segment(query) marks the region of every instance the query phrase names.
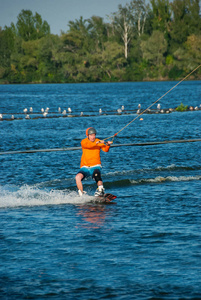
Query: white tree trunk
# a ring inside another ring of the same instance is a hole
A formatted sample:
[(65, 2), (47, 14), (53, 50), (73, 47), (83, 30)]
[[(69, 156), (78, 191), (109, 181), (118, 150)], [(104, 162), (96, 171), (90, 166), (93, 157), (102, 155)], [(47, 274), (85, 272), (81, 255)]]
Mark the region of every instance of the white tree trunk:
[(122, 36), (124, 43), (124, 53), (126, 60), (128, 57), (128, 45), (129, 41), (128, 36), (128, 29), (129, 29), (128, 25), (126, 21), (124, 21), (124, 25), (123, 38)]
[(141, 34), (141, 16), (142, 12), (140, 12), (138, 16), (138, 36), (142, 35)]

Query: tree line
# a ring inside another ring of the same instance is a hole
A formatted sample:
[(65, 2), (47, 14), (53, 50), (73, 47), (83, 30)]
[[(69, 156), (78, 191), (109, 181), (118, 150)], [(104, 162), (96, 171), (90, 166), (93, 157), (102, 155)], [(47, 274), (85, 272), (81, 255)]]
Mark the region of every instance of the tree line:
[[(0, 83), (66, 83), (89, 82), (132, 81), (155, 80), (176, 80), (188, 73), (201, 63), (201, 27), (200, 0), (152, 0), (148, 3), (143, 0), (133, 0), (124, 6), (119, 5), (118, 10), (107, 17), (108, 22), (104, 22), (103, 17), (93, 16), (89, 19), (80, 18), (69, 22), (67, 31), (61, 31), (60, 35), (51, 34), (49, 24), (37, 13), (33, 14), (30, 10), (23, 10), (19, 13), (16, 24), (12, 23), (9, 27), (0, 28)], [(190, 78), (193, 79), (201, 79), (201, 68)]]

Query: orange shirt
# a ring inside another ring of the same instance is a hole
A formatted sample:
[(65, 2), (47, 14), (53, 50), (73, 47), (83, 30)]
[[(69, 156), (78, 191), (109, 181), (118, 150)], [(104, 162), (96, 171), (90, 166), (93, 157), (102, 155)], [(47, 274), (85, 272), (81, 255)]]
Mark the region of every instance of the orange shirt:
[(83, 152), (82, 154), (80, 167), (87, 166), (89, 167), (101, 164), (100, 155), (100, 150), (101, 148), (104, 152), (108, 152), (110, 147), (110, 146), (100, 143), (96, 144), (97, 141), (99, 141), (99, 139), (95, 139), (95, 140), (96, 141), (92, 142), (87, 138), (86, 138), (81, 141), (82, 150)]

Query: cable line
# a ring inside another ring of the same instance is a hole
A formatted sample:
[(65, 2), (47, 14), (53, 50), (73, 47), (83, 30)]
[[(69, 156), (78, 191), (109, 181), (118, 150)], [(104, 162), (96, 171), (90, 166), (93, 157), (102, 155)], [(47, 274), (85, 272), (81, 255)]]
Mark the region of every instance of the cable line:
[[(137, 146), (147, 146), (164, 144), (179, 143), (180, 143), (201, 142), (201, 139), (189, 139), (185, 140), (169, 140), (154, 142), (135, 143), (118, 144), (112, 145), (110, 146), (112, 147), (118, 147)], [(61, 148), (43, 149), (38, 149), (26, 150), (12, 151), (0, 152), (0, 155), (23, 154), (26, 154), (42, 152), (48, 152), (67, 151), (71, 151), (80, 150), (83, 148), (81, 147), (68, 147), (66, 148)]]
[(113, 138), (112, 141), (113, 142), (115, 136), (116, 136), (128, 126), (138, 118), (142, 115), (148, 110), (155, 104), (159, 101), (164, 97), (171, 91), (175, 88), (182, 82), (186, 79), (193, 73), (201, 66), (201, 64), (198, 66), (185, 77), (169, 90), (158, 99), (154, 102), (147, 108), (143, 111), (141, 111), (143, 112), (137, 115), (139, 116), (137, 116), (122, 128), (116, 133), (113, 135), (109, 137), (104, 139), (105, 140), (109, 140), (107, 139)]

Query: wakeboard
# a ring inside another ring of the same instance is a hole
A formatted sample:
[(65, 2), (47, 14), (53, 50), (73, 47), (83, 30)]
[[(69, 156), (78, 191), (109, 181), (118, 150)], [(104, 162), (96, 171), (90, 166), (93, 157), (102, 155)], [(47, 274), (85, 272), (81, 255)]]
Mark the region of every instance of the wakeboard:
[(102, 196), (95, 196), (94, 198), (94, 202), (99, 203), (112, 204), (116, 203), (112, 201), (118, 197), (114, 195), (109, 193), (107, 193)]

